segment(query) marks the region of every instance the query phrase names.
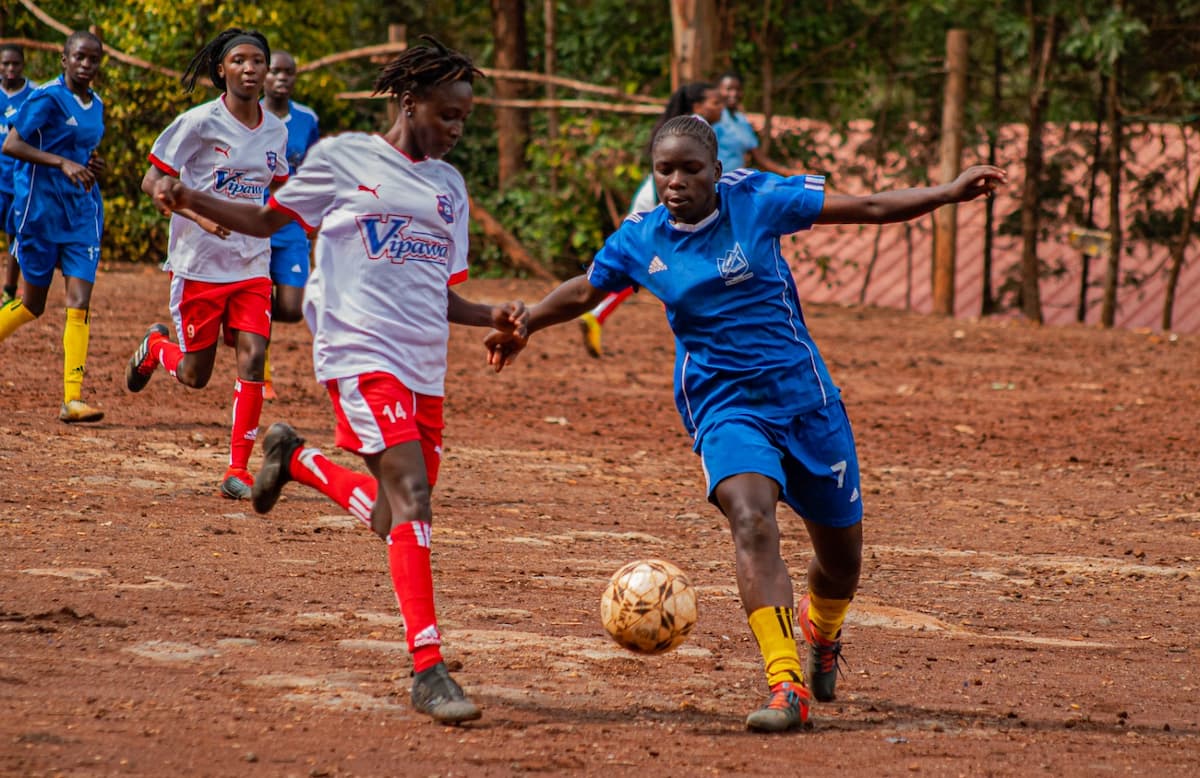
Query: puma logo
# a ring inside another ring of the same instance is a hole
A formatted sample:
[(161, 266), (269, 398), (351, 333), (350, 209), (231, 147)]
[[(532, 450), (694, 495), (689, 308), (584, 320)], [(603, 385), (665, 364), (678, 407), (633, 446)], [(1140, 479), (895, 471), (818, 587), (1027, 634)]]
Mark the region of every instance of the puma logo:
[(365, 186), (366, 185), (359, 184), (357, 188), (358, 191), (367, 192), (373, 195), (377, 199), (379, 199), (378, 190), (382, 184), (377, 185), (373, 188)]
[(228, 159), (230, 156), (230, 147), (228, 146), (223, 147), (219, 145), (214, 145), (214, 151), (224, 156)]

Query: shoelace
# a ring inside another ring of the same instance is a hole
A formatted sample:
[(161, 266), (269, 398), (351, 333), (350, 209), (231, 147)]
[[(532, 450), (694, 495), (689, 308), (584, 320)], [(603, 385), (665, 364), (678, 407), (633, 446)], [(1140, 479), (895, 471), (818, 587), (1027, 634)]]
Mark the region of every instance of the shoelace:
[(842, 656), (841, 643), (837, 641), (827, 644), (822, 641), (814, 646), (818, 650), (819, 664), (821, 672), (830, 672), (836, 670), (840, 677), (846, 676), (843, 668), (849, 666), (847, 660)]

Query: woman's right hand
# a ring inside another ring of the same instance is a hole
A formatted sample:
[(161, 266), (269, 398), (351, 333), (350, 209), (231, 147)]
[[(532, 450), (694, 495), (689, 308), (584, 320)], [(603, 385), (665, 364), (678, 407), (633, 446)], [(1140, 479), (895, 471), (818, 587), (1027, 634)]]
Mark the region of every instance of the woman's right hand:
[(64, 175), (70, 180), (77, 184), (83, 191), (88, 191), (96, 182), (96, 178), (93, 172), (87, 167), (74, 162), (64, 157), (60, 160), (59, 168)]

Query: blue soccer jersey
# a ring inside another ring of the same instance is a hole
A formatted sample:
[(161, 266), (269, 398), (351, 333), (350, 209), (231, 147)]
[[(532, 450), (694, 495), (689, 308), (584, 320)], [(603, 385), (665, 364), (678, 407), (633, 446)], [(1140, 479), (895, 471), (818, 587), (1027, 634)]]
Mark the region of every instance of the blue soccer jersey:
[[(0, 142), (8, 133), (10, 125), (20, 108), (32, 93), (36, 85), (27, 78), (22, 88), (11, 94), (0, 88)], [(13, 179), (16, 159), (7, 155), (0, 154), (0, 193), (13, 194)]]
[(837, 402), (839, 394), (805, 324), (795, 283), (780, 250), (780, 236), (810, 228), (824, 207), (824, 178), (819, 176), (784, 177), (745, 169), (723, 176), (718, 185), (719, 209), (696, 225), (673, 224), (665, 206), (629, 217), (598, 252), (587, 274), (592, 285), (614, 292), (633, 284), (646, 288), (663, 302), (676, 340), (675, 400), (685, 426), (698, 447), (705, 432), (723, 420), (737, 417), (782, 420)]
[[(294, 176), (310, 148), (319, 140), (318, 119), (317, 114), (310, 108), (294, 101), (289, 101), (289, 111), (287, 116), (283, 118), (288, 133), (287, 148), (287, 159), (289, 166), (289, 176)], [(307, 236), (298, 223), (292, 221), (271, 236), (271, 246), (285, 246), (301, 243), (307, 244)]]
[[(85, 191), (56, 168), (18, 160), (15, 166), (12, 223), (17, 234), (43, 238), (54, 243), (81, 243), (99, 245), (103, 227), (103, 206), (98, 184)], [(86, 166), (91, 155), (97, 148), (104, 134), (103, 103), (91, 89), (86, 102), (70, 91), (61, 76), (33, 91), (10, 124), (28, 145)]]

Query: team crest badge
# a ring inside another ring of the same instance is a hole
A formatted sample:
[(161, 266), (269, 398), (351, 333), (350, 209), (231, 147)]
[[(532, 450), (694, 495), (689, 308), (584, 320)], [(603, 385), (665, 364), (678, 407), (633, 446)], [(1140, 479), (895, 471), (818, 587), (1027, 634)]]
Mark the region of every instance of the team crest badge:
[(278, 156), (276, 152), (272, 151), (267, 151), (266, 156), (267, 166), (273, 174), (278, 165)]
[(448, 195), (437, 195), (437, 211), (439, 216), (448, 224), (454, 223), (454, 215), (451, 200)]

